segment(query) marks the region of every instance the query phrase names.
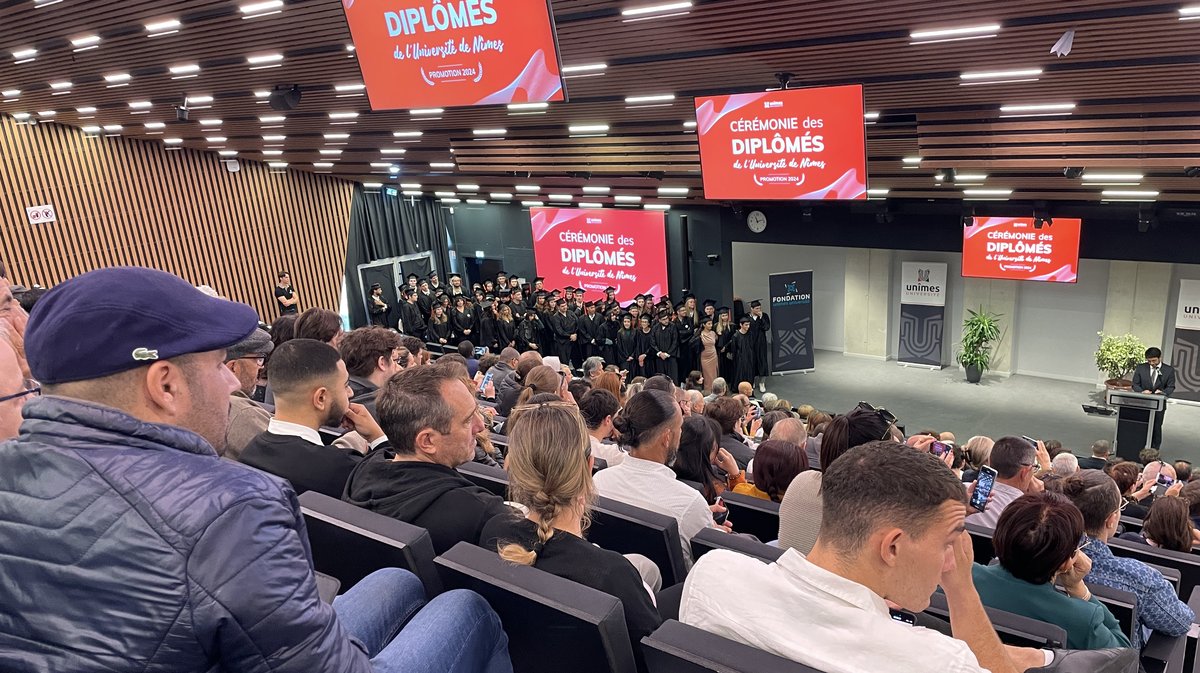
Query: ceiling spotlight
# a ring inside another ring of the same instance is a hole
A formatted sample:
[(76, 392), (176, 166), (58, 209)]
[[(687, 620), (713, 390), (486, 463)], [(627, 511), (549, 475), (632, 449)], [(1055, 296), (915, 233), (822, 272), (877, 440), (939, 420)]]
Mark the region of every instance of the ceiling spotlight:
[(1187, 167), (1184, 169), (1184, 173), (1187, 177), (1192, 178), (1196, 178), (1200, 177), (1200, 166), (1193, 166), (1191, 167)]
[(939, 181), (943, 181), (947, 183), (951, 183), (955, 181), (956, 177), (956, 170), (952, 168), (943, 168), (945, 169), (940, 169), (935, 172), (935, 179)]
[(1065, 178), (1072, 179), (1079, 179), (1084, 173), (1084, 168), (1080, 167), (1068, 167), (1063, 170), (1063, 174)]
[(1073, 28), (1065, 32), (1056, 42), (1049, 51), (1058, 57), (1068, 56), (1071, 52), (1076, 31)]
[(277, 85), (268, 95), (269, 108), (279, 111), (289, 111), (294, 109), (299, 106), (302, 96), (301, 88), (297, 85)]
[(1043, 201), (1040, 201), (1035, 204), (1034, 211), (1034, 218), (1033, 223), (1035, 229), (1041, 229), (1045, 226), (1053, 226), (1053, 219), (1050, 214), (1047, 204)]
[(1149, 204), (1144, 204), (1139, 206), (1138, 215), (1138, 223), (1137, 225), (1139, 233), (1147, 233), (1152, 229), (1157, 229), (1158, 225), (1158, 220), (1155, 214), (1154, 207)]

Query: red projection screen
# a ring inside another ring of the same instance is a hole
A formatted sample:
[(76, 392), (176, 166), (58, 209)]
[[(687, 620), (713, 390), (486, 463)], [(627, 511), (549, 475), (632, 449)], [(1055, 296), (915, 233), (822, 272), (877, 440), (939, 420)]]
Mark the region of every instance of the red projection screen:
[(553, 290), (571, 286), (585, 289), (587, 299), (602, 299), (604, 288), (611, 286), (617, 289), (616, 299), (623, 304), (632, 301), (636, 295), (649, 293), (660, 296), (667, 292), (667, 266), (664, 212), (658, 211), (600, 209), (532, 208), (530, 212), (537, 274), (545, 278), (545, 287)]
[(566, 100), (552, 14), (547, 0), (342, 0), (372, 110), (423, 109), (446, 107), (558, 101)]
[(992, 217), (984, 218), (976, 217), (970, 227), (964, 227), (962, 276), (967, 277), (1073, 283), (1077, 281), (1081, 224), (1081, 219), (1054, 218), (1052, 225), (1037, 229), (1032, 218)]
[(859, 85), (846, 86), (787, 90), (696, 98), (696, 113), (705, 197), (714, 200), (861, 200), (867, 197), (863, 87)]

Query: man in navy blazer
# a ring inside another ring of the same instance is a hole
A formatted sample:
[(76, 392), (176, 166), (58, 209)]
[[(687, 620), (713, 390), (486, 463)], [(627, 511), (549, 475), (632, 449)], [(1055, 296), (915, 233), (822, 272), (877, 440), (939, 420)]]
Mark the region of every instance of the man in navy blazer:
[[(1132, 387), (1133, 391), (1163, 395), (1169, 398), (1175, 390), (1175, 370), (1170, 366), (1162, 363), (1162, 354), (1160, 348), (1152, 347), (1146, 351), (1146, 362), (1135, 368)], [(1154, 449), (1160, 448), (1162, 422), (1166, 412), (1156, 412), (1151, 445)]]

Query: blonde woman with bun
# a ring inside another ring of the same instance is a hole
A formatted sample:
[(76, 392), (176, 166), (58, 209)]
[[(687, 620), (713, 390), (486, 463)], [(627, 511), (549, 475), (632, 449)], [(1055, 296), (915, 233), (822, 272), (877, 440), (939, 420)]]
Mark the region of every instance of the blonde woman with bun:
[(528, 511), (523, 518), (519, 512), (497, 516), (486, 524), (481, 535), (482, 547), (497, 550), (502, 558), (512, 563), (531, 566), (604, 592), (621, 600), (631, 641), (640, 670), (645, 670), (638, 644), (661, 624), (661, 619), (639, 572), (630, 561), (620, 554), (600, 548), (588, 542), (583, 535), (590, 521), (589, 510), (596, 497), (596, 490), (592, 480), (592, 459), (586, 426), (577, 408), (565, 401), (517, 406), (509, 419), (509, 450), (505, 463), (509, 478), (509, 500), (523, 505)]

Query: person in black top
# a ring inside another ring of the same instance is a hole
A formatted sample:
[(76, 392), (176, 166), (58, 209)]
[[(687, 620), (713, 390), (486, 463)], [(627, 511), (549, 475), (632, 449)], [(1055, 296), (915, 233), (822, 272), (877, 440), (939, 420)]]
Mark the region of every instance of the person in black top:
[(555, 306), (556, 312), (549, 317), (548, 322), (554, 337), (555, 353), (559, 358), (563, 365), (570, 366), (572, 362), (572, 347), (578, 339), (578, 317), (570, 311), (566, 300), (558, 300)]
[(400, 307), (400, 329), (404, 334), (424, 340), (426, 335), (427, 327), (425, 319), (418, 302), (418, 290), (406, 287), (403, 291), (404, 301)]
[(732, 388), (743, 381), (753, 383), (757, 371), (758, 355), (755, 349), (755, 338), (751, 330), (753, 320), (748, 316), (742, 316), (739, 322), (738, 332), (734, 332), (727, 351), (732, 355), (734, 376), (729, 382)]
[(604, 322), (603, 317), (596, 312), (597, 302), (588, 301), (583, 304), (584, 312), (578, 319), (578, 330), (580, 335), (579, 339), (582, 344), (582, 360), (595, 356), (602, 355), (603, 340), (601, 332)]
[(312, 490), (337, 498), (341, 497), (351, 470), (362, 460), (362, 454), (324, 445), (318, 429), (323, 426), (343, 426), (358, 431), (373, 449), (385, 445), (388, 439), (363, 405), (349, 403), (349, 376), (338, 351), (329, 345), (313, 339), (292, 339), (272, 351), (271, 380), (275, 396), (276, 411), (266, 430), (251, 441), (241, 454), (240, 462), (289, 480), (297, 494)]
[(516, 408), (510, 418), (509, 430), (510, 443), (506, 466), (509, 476), (509, 498), (529, 508), (525, 517), (514, 511), (490, 520), (481, 532), (480, 545), (495, 550), (507, 561), (533, 567), (596, 589), (620, 599), (639, 671), (646, 670), (639, 642), (657, 628), (662, 620), (638, 571), (624, 556), (590, 544), (583, 536), (583, 522), (597, 493), (591, 477), (593, 460), (585, 424), (576, 408), (549, 403)]
[(371, 453), (354, 468), (347, 483), (343, 501), (428, 529), (435, 553), (441, 554), (462, 540), (477, 545), (484, 525), (496, 516), (510, 511), (501, 498), (474, 484), (459, 473), (456, 467), (475, 459), (475, 437), (485, 426), (477, 407), (472, 387), (457, 377), (452, 367), (411, 367), (388, 380), (378, 394), (376, 404), (380, 422), (391, 441), (391, 447)]
[(678, 328), (672, 322), (672, 314), (670, 310), (664, 310), (659, 315), (659, 321), (652, 333), (653, 354), (658, 373), (664, 374), (675, 383), (679, 382), (678, 362), (680, 349)]
[(439, 303), (435, 303), (432, 308), (432, 312), (430, 316), (425, 338), (427, 342), (432, 343), (439, 344), (444, 346), (450, 344), (453, 338), (453, 330), (450, 322), (445, 313), (445, 308)]
[(453, 329), (455, 340), (477, 340), (476, 330), (476, 312), (466, 301), (462, 295), (454, 295), (453, 299), (454, 307), (450, 314), (450, 319)]
[(621, 366), (621, 362), (618, 360), (616, 344), (618, 335), (622, 325), (619, 307), (615, 307), (607, 313), (606, 317), (599, 330), (600, 354), (606, 363)]
[(423, 315), (427, 318), (431, 315), (432, 308), (435, 302), (435, 296), (431, 290), (427, 279), (419, 279), (417, 289), (417, 303)]
[(281, 315), (298, 313), (298, 300), (295, 296), (295, 291), (291, 284), (290, 274), (286, 271), (281, 271), (278, 275), (277, 285), (274, 292), (275, 296)]
[(635, 375), (640, 376), (651, 377), (658, 373), (656, 350), (653, 343), (652, 324), (650, 313), (645, 313), (639, 316), (639, 323), (640, 327), (636, 335), (636, 347), (638, 366)]
[[(498, 350), (509, 347), (514, 347), (516, 342), (516, 326), (513, 315), (513, 308), (509, 305), (503, 305), (499, 310), (499, 316), (495, 320), (494, 324), (496, 345), (492, 350)], [(520, 305), (513, 304), (515, 307)]]
[(640, 374), (640, 369), (638, 345), (638, 333), (632, 317), (628, 312), (621, 316), (621, 326), (616, 335), (615, 342), (615, 357), (612, 361), (620, 370), (629, 372), (630, 379)]
[(763, 312), (761, 301), (755, 300), (750, 303), (751, 310), (749, 316), (751, 320), (750, 334), (752, 347), (755, 356), (754, 379), (749, 379), (752, 384), (757, 383), (760, 393), (765, 391), (765, 379), (771, 375), (771, 356), (769, 350), (768, 336), (771, 326), (769, 315)]
[(545, 354), (543, 347), (543, 328), (539, 313), (535, 310), (529, 310), (522, 321), (516, 325), (515, 335), (516, 341), (516, 348), (520, 351), (534, 351)]
[(367, 300), (371, 324), (386, 327), (388, 322), (387, 317), (389, 311), (389, 307), (382, 299), (382, 288), (380, 283), (372, 283)]

